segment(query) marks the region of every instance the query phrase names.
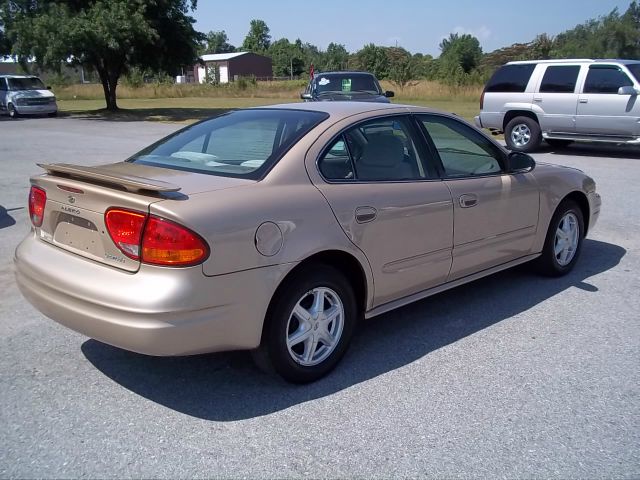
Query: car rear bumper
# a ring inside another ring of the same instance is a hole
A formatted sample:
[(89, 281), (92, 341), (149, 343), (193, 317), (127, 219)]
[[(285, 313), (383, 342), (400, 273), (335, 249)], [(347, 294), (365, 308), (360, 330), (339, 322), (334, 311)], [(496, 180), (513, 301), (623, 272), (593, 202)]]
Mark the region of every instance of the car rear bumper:
[(56, 103), (51, 104), (33, 106), (13, 105), (18, 114), (23, 115), (36, 115), (49, 114), (57, 112), (58, 108)]
[(260, 342), (264, 317), (275, 288), (292, 265), (283, 265), (267, 267), (213, 277), (203, 275), (201, 267), (181, 268), (166, 268), (143, 265), (138, 273), (130, 273), (96, 263), (41, 241), (32, 232), (16, 249), (14, 262), (17, 282), (22, 293), (38, 310), (58, 323), (97, 340), (128, 350), (144, 354), (162, 356), (185, 355), (218, 351), (256, 348)]

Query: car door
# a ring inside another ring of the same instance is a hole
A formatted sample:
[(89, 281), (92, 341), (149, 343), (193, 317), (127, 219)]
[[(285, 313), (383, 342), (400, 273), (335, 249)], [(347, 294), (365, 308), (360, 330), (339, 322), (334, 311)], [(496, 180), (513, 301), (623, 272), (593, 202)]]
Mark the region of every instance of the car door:
[(387, 115), (350, 126), (326, 143), (317, 163), (317, 172), (310, 172), (311, 178), (327, 200), (343, 230), (353, 243), (364, 252), (371, 266), (375, 284), (374, 307), (446, 282), (452, 262), (453, 214), (452, 199), (448, 188), (438, 177), (433, 164), (427, 163), (426, 155), (427, 151), (415, 124), (408, 115), (392, 116)]
[(6, 111), (7, 101), (7, 90), (8, 90), (7, 86), (6, 79), (2, 77), (0, 77), (0, 110), (5, 111)]
[(609, 136), (626, 138), (638, 135), (638, 117), (640, 117), (640, 102), (637, 95), (618, 95), (619, 87), (634, 86), (634, 82), (620, 66), (613, 64), (590, 65), (578, 102), (576, 122), (576, 130), (577, 134)]
[(505, 153), (479, 132), (462, 122), (448, 116), (429, 114), (417, 116), (427, 135), (427, 139), (439, 157), (445, 184), (451, 191), (454, 208), (453, 264), (448, 280), (454, 280), (488, 268), (508, 262), (527, 255), (531, 250), (538, 222), (539, 204), (539, 189), (532, 173), (507, 174), (505, 170)]
[(581, 67), (578, 63), (577, 65), (547, 65), (533, 99), (535, 105), (539, 106), (544, 113), (539, 117), (542, 130), (546, 132), (557, 133), (575, 133), (575, 119), (578, 101), (576, 86)]

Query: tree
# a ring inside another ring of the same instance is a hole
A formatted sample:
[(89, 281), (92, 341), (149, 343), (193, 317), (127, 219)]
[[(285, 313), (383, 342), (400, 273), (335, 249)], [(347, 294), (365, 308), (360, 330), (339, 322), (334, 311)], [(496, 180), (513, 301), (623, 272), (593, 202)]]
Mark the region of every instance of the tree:
[(389, 72), (389, 59), (386, 53), (385, 47), (377, 46), (372, 43), (367, 45), (366, 45), (356, 53), (356, 63), (358, 68), (373, 73), (378, 79), (383, 79), (387, 77)]
[(325, 64), (324, 67), (327, 70), (346, 70), (349, 58), (349, 54), (346, 49), (344, 45), (331, 42), (328, 46), (325, 54), (324, 55)]
[(305, 69), (305, 55), (303, 49), (302, 43), (299, 39), (294, 43), (290, 43), (288, 39), (282, 38), (272, 43), (269, 48), (268, 53), (272, 60), (273, 64), (273, 71), (275, 76), (280, 77), (299, 76)]
[(242, 49), (248, 51), (258, 53), (263, 53), (267, 51), (271, 43), (270, 29), (263, 20), (254, 19), (250, 21), (250, 29), (243, 42)]
[(101, 81), (108, 110), (117, 110), (116, 90), (120, 77), (133, 67), (160, 72), (176, 72), (181, 66), (196, 63), (198, 42), (203, 38), (193, 27), (195, 20), (187, 14), (196, 8), (196, 0), (72, 0), (22, 1), (22, 7), (10, 11), (11, 23), (6, 31), (13, 44), (12, 53), (20, 58), (34, 57), (41, 67), (59, 70), (63, 62), (71, 61), (96, 70)]
[(400, 47), (389, 47), (387, 50), (387, 55), (389, 59), (389, 80), (402, 89), (415, 79), (416, 75), (416, 64), (414, 59), (408, 51)]
[(208, 54), (229, 53), (235, 51), (235, 47), (228, 42), (228, 37), (225, 31), (221, 30), (222, 31), (209, 31), (206, 35), (201, 45), (200, 52), (202, 54)]
[(465, 73), (469, 73), (478, 66), (482, 57), (482, 51), (478, 39), (469, 34), (464, 34), (460, 35), (456, 33), (451, 33), (448, 38), (443, 39), (439, 45), (441, 52), (440, 59), (445, 63), (455, 66), (460, 66)]

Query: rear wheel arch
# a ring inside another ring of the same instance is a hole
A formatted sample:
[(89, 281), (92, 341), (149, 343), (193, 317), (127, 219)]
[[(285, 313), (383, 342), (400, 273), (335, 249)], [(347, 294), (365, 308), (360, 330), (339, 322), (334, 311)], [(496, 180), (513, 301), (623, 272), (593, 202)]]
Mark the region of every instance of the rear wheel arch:
[(328, 250), (313, 254), (305, 259), (288, 272), (286, 276), (281, 280), (278, 286), (275, 290), (270, 302), (268, 313), (274, 302), (274, 300), (291, 279), (298, 275), (302, 271), (313, 268), (314, 265), (325, 265), (333, 268), (342, 274), (349, 282), (354, 291), (360, 315), (366, 311), (369, 291), (367, 277), (364, 267), (358, 259), (351, 254), (341, 250)]
[(502, 129), (506, 132), (506, 127), (509, 122), (513, 119), (521, 116), (530, 118), (540, 124), (538, 117), (535, 113), (529, 110), (509, 110), (505, 115), (503, 119)]

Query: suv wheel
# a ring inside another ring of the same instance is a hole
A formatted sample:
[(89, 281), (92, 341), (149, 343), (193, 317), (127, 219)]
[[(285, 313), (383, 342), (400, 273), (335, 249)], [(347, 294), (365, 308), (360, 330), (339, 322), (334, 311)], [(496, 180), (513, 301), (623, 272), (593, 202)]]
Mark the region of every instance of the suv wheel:
[(542, 140), (541, 134), (541, 130), (536, 120), (529, 117), (519, 116), (509, 121), (505, 129), (505, 140), (508, 148), (514, 151), (525, 152), (531, 152), (538, 148)]
[(10, 118), (17, 118), (19, 115), (17, 111), (12, 103), (10, 103), (7, 105), (8, 113)]

